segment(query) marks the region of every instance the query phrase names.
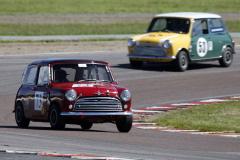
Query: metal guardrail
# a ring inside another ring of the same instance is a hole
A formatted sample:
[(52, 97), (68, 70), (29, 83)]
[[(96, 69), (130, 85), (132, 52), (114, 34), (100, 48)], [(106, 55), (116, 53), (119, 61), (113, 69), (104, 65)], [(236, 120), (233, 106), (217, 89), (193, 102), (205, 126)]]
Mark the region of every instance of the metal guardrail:
[[(120, 34), (122, 35), (117, 34), (115, 35), (60, 35), (42, 36), (0, 36), (0, 40), (5, 41), (44, 41), (51, 40), (56, 41), (58, 40), (65, 41), (84, 40), (99, 39), (127, 39), (130, 37), (134, 36), (136, 34)], [(238, 32), (234, 32), (229, 34), (234, 38), (240, 38), (240, 33)]]

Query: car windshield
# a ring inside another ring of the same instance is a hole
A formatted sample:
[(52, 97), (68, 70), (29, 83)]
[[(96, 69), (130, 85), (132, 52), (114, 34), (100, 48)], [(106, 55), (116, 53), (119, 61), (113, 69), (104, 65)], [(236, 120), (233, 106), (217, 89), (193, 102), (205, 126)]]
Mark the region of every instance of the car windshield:
[(189, 19), (177, 18), (154, 18), (151, 23), (148, 29), (148, 32), (157, 32), (161, 31), (166, 32), (170, 32), (183, 33), (185, 34), (189, 32), (190, 22), (190, 20)]
[(52, 81), (55, 83), (59, 83), (78, 82), (103, 82), (108, 83), (113, 82), (113, 78), (111, 74), (110, 70), (108, 66), (103, 64), (90, 64), (82, 63), (74, 64), (70, 63), (72, 64), (57, 64), (53, 65), (52, 70)]

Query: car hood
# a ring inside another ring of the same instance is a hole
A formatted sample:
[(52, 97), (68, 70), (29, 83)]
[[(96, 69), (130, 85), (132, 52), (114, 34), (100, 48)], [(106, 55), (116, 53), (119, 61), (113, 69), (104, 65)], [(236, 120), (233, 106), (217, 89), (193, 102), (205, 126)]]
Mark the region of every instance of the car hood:
[(141, 35), (140, 35), (133, 37), (132, 38), (136, 40), (137, 45), (157, 45), (161, 46), (164, 41), (167, 40), (173, 40), (179, 38), (183, 36), (186, 36), (186, 34), (181, 34), (169, 32), (151, 32), (153, 33), (149, 33)]
[(118, 88), (117, 90), (116, 85), (108, 83), (80, 83), (68, 84), (68, 83), (61, 86), (65, 88), (65, 90), (73, 89), (74, 90), (79, 94), (77, 95), (81, 95), (81, 97), (86, 97), (99, 96), (103, 96), (118, 97)]

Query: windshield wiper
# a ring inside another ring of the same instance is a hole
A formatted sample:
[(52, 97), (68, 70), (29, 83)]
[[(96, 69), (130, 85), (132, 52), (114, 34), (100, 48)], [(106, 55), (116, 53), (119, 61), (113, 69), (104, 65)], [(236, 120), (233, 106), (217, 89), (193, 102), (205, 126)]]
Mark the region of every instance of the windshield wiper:
[(104, 80), (90, 79), (86, 79), (84, 80), (80, 80), (77, 82), (88, 82), (86, 81), (95, 82), (103, 82), (110, 83), (112, 82), (108, 80)]
[(97, 81), (109, 83), (112, 81), (106, 80), (99, 80)]
[(81, 82), (92, 81), (97, 81), (97, 79), (83, 79), (85, 80), (80, 80), (77, 82)]
[(165, 32), (169, 32), (167, 33), (174, 32), (168, 29), (165, 29), (161, 31)]

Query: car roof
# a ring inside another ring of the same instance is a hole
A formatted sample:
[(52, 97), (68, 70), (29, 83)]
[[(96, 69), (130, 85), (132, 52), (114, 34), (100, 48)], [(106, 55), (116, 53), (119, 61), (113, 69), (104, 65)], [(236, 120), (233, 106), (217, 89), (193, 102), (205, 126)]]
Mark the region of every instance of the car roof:
[(175, 12), (171, 13), (164, 13), (156, 15), (154, 16), (157, 17), (171, 17), (186, 18), (198, 19), (203, 18), (221, 18), (221, 16), (216, 14), (211, 13), (195, 12)]
[(35, 61), (29, 64), (30, 65), (45, 64), (56, 63), (61, 62), (59, 63), (64, 62), (81, 62), (96, 63), (106, 63), (107, 65), (107, 62), (93, 59), (86, 59), (70, 58), (57, 58), (53, 59), (46, 59)]

